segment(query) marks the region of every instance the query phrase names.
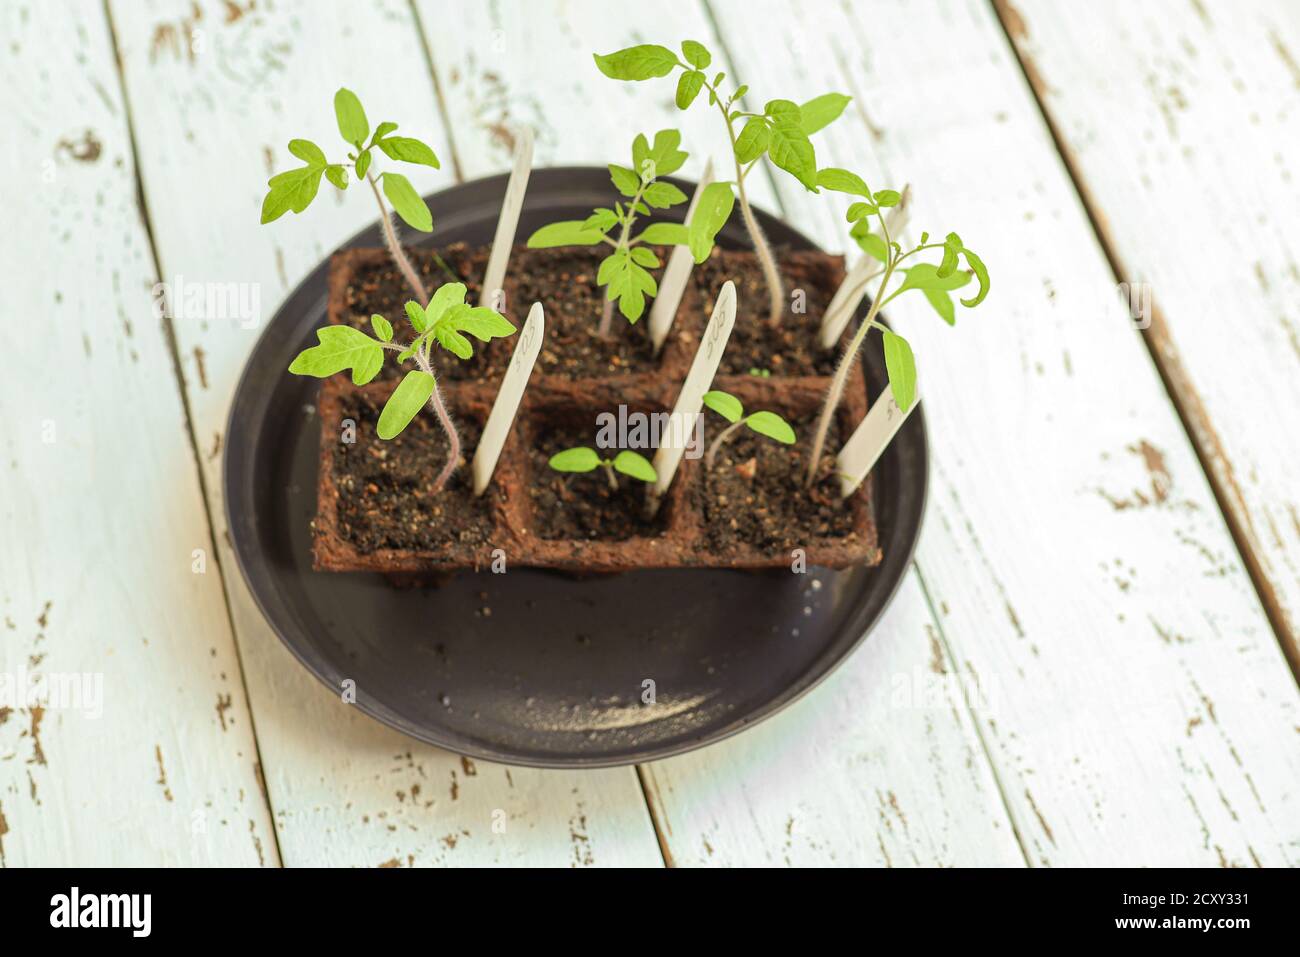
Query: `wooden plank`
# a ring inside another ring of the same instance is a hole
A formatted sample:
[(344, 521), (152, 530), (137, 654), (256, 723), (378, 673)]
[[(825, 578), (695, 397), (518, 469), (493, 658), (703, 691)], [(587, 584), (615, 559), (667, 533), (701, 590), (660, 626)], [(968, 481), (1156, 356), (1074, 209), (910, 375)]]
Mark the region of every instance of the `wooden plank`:
[[(842, 863), (1023, 863), (969, 718), (950, 689), (937, 691), (941, 706), (886, 713), (881, 694), (897, 681), (952, 681), (929, 671), (939, 630), (911, 576), (886, 624), (837, 676), (790, 712), (721, 745), (644, 769), (665, 848), (677, 864)], [(726, 161), (726, 132), (717, 116), (697, 107), (683, 114), (673, 105), (673, 81), (620, 84), (602, 77), (590, 57), (640, 42), (707, 38), (712, 31), (703, 8), (676, 3), (669, 24), (647, 37), (632, 5), (555, 1), (505, 7), (475, 3), (421, 3), (420, 15), (465, 176), (479, 176), (509, 168), (510, 146), (503, 132), (513, 122), (527, 122), (536, 129), (539, 164), (624, 162), (634, 133), (670, 127), (683, 130), (683, 148), (692, 154), (683, 175), (698, 176), (707, 154)], [(760, 205), (775, 199), (770, 183), (757, 177), (755, 194)], [(828, 90), (801, 83), (781, 90), (808, 96)], [(464, 36), (489, 37), (488, 45), (464, 43)], [(439, 28), (447, 20), (459, 24), (453, 33)], [(790, 28), (788, 9), (778, 19)]]
[[(710, 4), (739, 69), (777, 88), (841, 89), (856, 96), (850, 115), (824, 132), (819, 163), (862, 169), (874, 183), (916, 187), (910, 235), (957, 228), (990, 265), (994, 286), (988, 301), (949, 330), (923, 303), (900, 300), (889, 310), (918, 355), (935, 462), (931, 509), (918, 554), (919, 568), (960, 671), (992, 691), (993, 709), (975, 715), (1030, 861), (1035, 864), (1293, 864), (1298, 825), (1295, 687), (1194, 452), (1127, 314), (1120, 310), (1109, 268), (997, 19), (985, 4), (970, 0), (873, 7), (869, 18), (850, 5), (819, 7), (815, 29), (796, 34), (782, 18), (785, 4), (721, 1)], [(830, 244), (844, 241), (843, 202), (810, 195), (778, 180), (789, 218)]]
[[(285, 142), (297, 134), (334, 142), (333, 91), (342, 84), (356, 90), (376, 121), (391, 116), (417, 135), (426, 135), (443, 158), (450, 154), (411, 8), (395, 0), (367, 5), (364, 16), (352, 4), (278, 3), (271, 9), (207, 2), (196, 23), (188, 0), (115, 4), (111, 5), (139, 148), (146, 200), (163, 271), (193, 280), (256, 283), (263, 316), (269, 318), (292, 286), (337, 244), (377, 215), (365, 196), (328, 197), (302, 217), (288, 216), (270, 228), (257, 225), (267, 175), (286, 163)], [(221, 554), (285, 864), (657, 864), (661, 859), (633, 769), (584, 774), (476, 767), (453, 755), (415, 743), (357, 714), (311, 679), (274, 638), (250, 599), (221, 535)], [(236, 377), (259, 330), (221, 321), (176, 324), (189, 405), (202, 448), (210, 509), (221, 525), (219, 439)], [(447, 169), (410, 174), (422, 192), (454, 181)], [(172, 37), (199, 39), (197, 46), (159, 40)]]
[(1126, 282), (1145, 284), (1158, 308), (1147, 337), (1196, 443), (1293, 667), (1300, 674), (1300, 469), (1293, 410), (1300, 404), (1300, 194), (1292, 149), (1300, 140), (1300, 115), (1295, 108), (1300, 81), (1300, 9), (1277, 0), (1221, 8), (1169, 2), (1138, 5), (1107, 2), (1082, 10), (1056, 4), (1003, 4), (999, 12), (1071, 162), (1107, 248)]
[[(98, 4), (50, 3), (4, 7), (5, 56), (0, 63), (0, 112), (6, 119), (5, 228), (0, 237), (8, 329), (0, 401), (5, 417), (0, 564), (0, 862), (8, 866), (242, 866), (279, 863), (260, 775), (251, 722), (165, 331), (153, 310), (154, 262), (136, 201), (134, 161), (108, 25)], [(35, 674), (45, 677), (45, 694), (29, 699), (20, 691)]]

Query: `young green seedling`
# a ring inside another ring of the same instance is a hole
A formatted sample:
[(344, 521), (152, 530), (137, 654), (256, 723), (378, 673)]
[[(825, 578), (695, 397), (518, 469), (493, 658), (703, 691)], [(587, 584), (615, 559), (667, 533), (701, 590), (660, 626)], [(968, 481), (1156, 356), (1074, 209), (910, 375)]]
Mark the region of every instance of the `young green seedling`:
[(713, 441), (705, 455), (705, 467), (711, 470), (719, 448), (738, 430), (744, 426), (757, 433), (787, 445), (795, 444), (796, 436), (792, 428), (781, 416), (769, 411), (758, 411), (745, 415), (742, 403), (729, 393), (715, 390), (705, 394), (703, 398), (704, 405), (716, 412), (730, 423)]
[[(745, 187), (746, 178), (763, 156), (798, 180), (809, 191), (818, 192), (815, 152), (810, 136), (838, 118), (851, 98), (837, 93), (824, 94), (801, 105), (785, 99), (768, 100), (761, 114), (735, 108), (749, 88), (740, 84), (728, 97), (720, 88), (726, 74), (720, 71), (710, 80), (705, 72), (712, 62), (711, 53), (700, 43), (688, 40), (681, 44), (683, 59), (666, 47), (654, 44), (636, 45), (605, 56), (595, 55), (596, 64), (603, 74), (617, 80), (638, 81), (665, 76), (680, 68), (675, 100), (679, 109), (687, 110), (703, 90), (707, 90), (709, 107), (716, 106), (724, 120), (732, 150), (735, 172), (734, 184), (740, 201), (742, 216), (754, 246), (769, 292), (769, 321), (775, 327), (780, 321), (784, 306), (782, 283), (774, 256), (750, 206)], [(730, 184), (718, 184), (731, 193)]]
[(616, 472), (647, 483), (654, 483), (657, 479), (657, 474), (652, 464), (639, 453), (623, 449), (612, 459), (602, 457), (596, 450), (589, 447), (575, 447), (555, 454), (548, 461), (549, 466), (556, 471), (570, 473), (587, 473), (601, 467), (606, 474), (610, 488), (616, 492), (619, 487)]
[(385, 404), (377, 424), (377, 433), (382, 440), (390, 440), (402, 432), (427, 401), (447, 437), (449, 445), (448, 460), (434, 481), (433, 494), (440, 492), (456, 469), (461, 453), (460, 437), (440, 394), (430, 352), (435, 343), (463, 361), (472, 358), (473, 348), (466, 334), (485, 342), (515, 334), (515, 328), (506, 318), (488, 307), (473, 307), (465, 303), (466, 285), (458, 282), (445, 284), (438, 289), (426, 308), (411, 300), (404, 307), (417, 336), (409, 343), (394, 343), (392, 324), (378, 313), (371, 318), (374, 337), (348, 325), (330, 325), (316, 330), (318, 344), (301, 352), (289, 367), (290, 373), (324, 378), (350, 368), (355, 385), (366, 385), (380, 372), (386, 351), (396, 353), (399, 364), (413, 360), (417, 367), (409, 370)]
[(424, 285), (399, 243), (384, 197), (409, 226), (423, 232), (431, 232), (433, 223), (432, 212), (406, 176), (386, 170), (377, 177), (371, 169), (372, 158), (376, 149), (392, 160), (439, 168), (440, 164), (433, 150), (419, 139), (391, 135), (398, 128), (396, 123), (383, 122), (371, 133), (366, 115), (357, 96), (345, 87), (335, 93), (334, 104), (339, 133), (350, 147), (346, 162), (331, 163), (318, 145), (306, 139), (292, 139), (288, 145), (289, 152), (307, 165), (271, 176), (261, 212), (261, 223), (269, 223), (291, 210), (296, 214), (303, 212), (317, 196), (322, 175), (341, 192), (348, 187), (347, 167), (352, 167), (357, 179), (369, 182), (381, 214), (380, 218), (387, 248), (419, 302), (429, 301)]
[(529, 249), (606, 243), (613, 249), (600, 263), (596, 282), (606, 290), (598, 332), (601, 339), (609, 336), (614, 304), (628, 321), (634, 324), (644, 313), (646, 297), (658, 295), (657, 283), (648, 270), (661, 265), (657, 255), (641, 244), (689, 245), (698, 263), (708, 256), (716, 233), (726, 221), (730, 208), (718, 218), (718, 203), (700, 203), (690, 225), (671, 223), (652, 223), (636, 236), (632, 231), (639, 216), (650, 216), (650, 207), (665, 210), (688, 200), (679, 188), (658, 178), (679, 170), (689, 155), (678, 149), (682, 136), (675, 130), (662, 130), (655, 134), (653, 145), (640, 133), (632, 144), (632, 169), (614, 163), (608, 166), (613, 184), (627, 202), (615, 202), (613, 208), (598, 208), (586, 219), (552, 223), (534, 232), (527, 242)]
[[(876, 320), (877, 313), (888, 303), (909, 290), (920, 290), (938, 314), (950, 325), (955, 324), (955, 310), (950, 292), (969, 283), (970, 273), (958, 270), (961, 256), (980, 284), (976, 295), (959, 301), (970, 309), (982, 302), (989, 291), (989, 275), (982, 260), (964, 245), (957, 233), (949, 232), (943, 242), (929, 242), (929, 233), (922, 232), (919, 244), (905, 251), (891, 234), (889, 217), (882, 211), (898, 205), (903, 196), (891, 189), (872, 191), (861, 177), (845, 169), (827, 168), (817, 173), (817, 186), (860, 197), (850, 205), (845, 217), (854, 224), (850, 232), (866, 252), (882, 262), (879, 284), (866, 316), (839, 361), (818, 420), (805, 484), (812, 487), (831, 421), (842, 396), (855, 356), (872, 327), (882, 333), (887, 372), (894, 398), (900, 410), (906, 413), (915, 400), (916, 371), (913, 353), (907, 341)], [(940, 264), (918, 262), (906, 267), (902, 264), (917, 254), (930, 249), (942, 249)], [(873, 216), (877, 220), (881, 230), (879, 237), (871, 231)], [(897, 274), (903, 278), (891, 291), (888, 286)]]

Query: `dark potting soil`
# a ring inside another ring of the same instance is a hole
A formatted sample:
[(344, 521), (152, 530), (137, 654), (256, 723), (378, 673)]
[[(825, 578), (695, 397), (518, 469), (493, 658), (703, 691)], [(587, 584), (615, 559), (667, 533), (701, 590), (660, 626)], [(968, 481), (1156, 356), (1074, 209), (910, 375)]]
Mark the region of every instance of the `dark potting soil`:
[[(778, 327), (768, 324), (768, 290), (759, 262), (753, 257), (727, 253), (715, 248), (709, 259), (693, 268), (692, 282), (704, 305), (693, 319), (697, 338), (712, 313), (718, 292), (728, 279), (736, 286), (738, 306), (737, 319), (719, 369), (720, 374), (769, 374), (775, 376), (832, 375), (839, 357), (838, 350), (823, 350), (818, 347), (819, 325), (835, 289), (825, 287), (802, 269), (792, 266), (780, 250), (776, 251), (785, 289), (786, 310)], [(803, 313), (791, 312), (791, 294), (795, 289), (804, 291)], [(678, 323), (692, 317), (679, 316)]]
[(479, 545), (489, 541), (493, 526), (488, 496), (473, 496), (468, 460), (477, 444), (482, 423), (463, 418), (456, 420), (462, 443), (461, 465), (440, 493), (432, 494), (432, 484), (447, 460), (448, 440), (433, 415), (422, 411), (400, 435), (389, 441), (380, 440), (375, 430), (381, 407), (358, 393), (344, 398), (344, 417), (356, 421), (355, 443), (338, 442), (333, 454), (334, 481), (338, 489), (338, 528), (340, 536), (364, 554), (381, 549), (427, 550), (453, 542)]
[[(693, 492), (699, 505), (710, 544), (721, 550), (739, 544), (774, 550), (805, 546), (813, 539), (843, 538), (852, 532), (853, 518), (851, 503), (840, 500), (833, 455), (823, 451), (817, 481), (811, 491), (804, 488), (803, 481), (817, 415), (790, 421), (798, 440), (792, 447), (741, 428), (720, 447), (711, 469), (703, 469)], [(840, 431), (836, 422), (832, 427), (825, 447), (830, 450), (838, 449)], [(721, 425), (716, 416), (711, 416), (711, 443)]]
[[(620, 541), (635, 537), (648, 537), (661, 535), (667, 526), (665, 508), (653, 518), (647, 518), (644, 512), (649, 484), (615, 472), (618, 489), (611, 488), (605, 468), (588, 473), (562, 473), (549, 468), (550, 456), (565, 449), (581, 446), (594, 447), (594, 426), (584, 429), (570, 423), (548, 424), (537, 427), (529, 449), (530, 478), (528, 489), (538, 537), (549, 540)], [(604, 457), (613, 458), (617, 453), (611, 450), (596, 450)], [(649, 459), (653, 453), (643, 452)]]
[[(635, 324), (630, 324), (615, 305), (608, 338), (602, 339), (598, 334), (605, 290), (596, 284), (597, 269), (607, 247), (594, 248), (517, 249), (513, 253), (507, 285), (509, 290), (508, 315), (519, 325), (533, 302), (541, 301), (545, 309), (546, 337), (536, 364), (546, 374), (580, 378), (653, 371), (659, 365), (648, 332), (648, 316), (653, 300), (647, 298), (645, 312)], [(650, 270), (657, 283), (662, 269)], [(662, 262), (665, 250), (655, 248)]]
[[(372, 335), (370, 317), (377, 313), (389, 320), (394, 329), (394, 342), (409, 342), (415, 335), (405, 311), (405, 303), (416, 297), (390, 256), (377, 262), (360, 266), (345, 289), (344, 321)], [(467, 285), (466, 302), (477, 306), (488, 253), (487, 247), (469, 247), (462, 242), (437, 249), (407, 247), (406, 252), (430, 296), (444, 283), (459, 281)], [(513, 351), (514, 339), (510, 338), (485, 344), (473, 339), (474, 355), (470, 360), (461, 360), (437, 347), (432, 353), (439, 378), (451, 381), (465, 381), (494, 378), (505, 368)], [(394, 353), (385, 364), (377, 380), (384, 381), (400, 379), (413, 365), (409, 362), (403, 366), (393, 361)]]

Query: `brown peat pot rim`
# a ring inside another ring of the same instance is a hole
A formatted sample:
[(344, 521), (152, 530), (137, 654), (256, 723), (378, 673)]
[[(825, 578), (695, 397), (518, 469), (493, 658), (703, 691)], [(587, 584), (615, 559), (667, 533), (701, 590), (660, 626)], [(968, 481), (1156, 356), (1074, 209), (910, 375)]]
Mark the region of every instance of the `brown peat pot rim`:
[[(872, 474), (882, 562), (873, 568), (750, 573), (705, 568), (643, 571), (584, 579), (540, 570), (462, 573), (438, 589), (393, 590), (381, 574), (312, 572), (310, 523), (315, 513), (320, 430), (315, 411), (317, 382), (286, 374), (287, 364), (326, 320), (326, 262), (302, 282), (264, 329), (237, 387), (224, 439), (223, 485), (229, 540), (246, 583), (268, 622), (294, 655), (336, 695), (350, 679), (360, 710), (417, 739), (484, 760), (543, 767), (606, 767), (664, 758), (723, 739), (784, 708), (820, 682), (854, 649), (883, 613), (909, 566), (923, 514), (928, 476), (928, 453), (921, 409), (911, 416)], [(608, 172), (601, 166), (534, 170), (520, 225), (521, 237), (546, 221), (577, 217), (609, 199)], [(490, 243), (507, 178), (498, 176), (456, 186), (430, 197), (436, 232), (420, 238), (433, 245)], [(812, 250), (806, 237), (759, 210), (760, 221), (775, 244)], [(866, 387), (874, 395), (886, 382), (879, 346), (865, 350)], [(720, 236), (722, 246), (744, 248), (746, 235), (736, 215)], [(381, 241), (376, 223), (342, 248), (375, 246)], [(654, 683), (655, 704), (642, 703), (647, 681)]]

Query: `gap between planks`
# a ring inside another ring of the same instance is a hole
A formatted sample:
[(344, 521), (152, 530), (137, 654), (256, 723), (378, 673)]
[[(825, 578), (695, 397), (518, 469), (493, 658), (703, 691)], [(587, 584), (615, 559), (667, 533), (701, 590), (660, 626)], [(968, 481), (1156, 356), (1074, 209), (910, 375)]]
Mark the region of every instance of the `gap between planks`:
[[(1141, 336), (1192, 447), (1275, 636), (1295, 680), (1300, 684), (1300, 639), (1286, 615), (1279, 597), (1251, 543), (1251, 537), (1244, 523), (1250, 520), (1214, 425), (1182, 362), (1159, 304), (1152, 293), (1149, 326)], [(1077, 160), (1054, 117), (1044, 95), (1044, 81), (1031, 57), (1023, 51), (1016, 38), (1024, 28), (1024, 19), (1011, 0), (990, 0), (994, 13), (1024, 78), (1115, 280), (1122, 283), (1131, 273), (1125, 266), (1109, 228), (1101, 204), (1090, 187)], [(1215, 460), (1224, 462), (1223, 474), (1214, 466)]]
[[(208, 486), (202, 469), (201, 456), (189, 400), (187, 395), (177, 337), (168, 310), (163, 310), (161, 322), (171, 361), (175, 383), (184, 415), (186, 433), (202, 499), (208, 532), (209, 550), (219, 578), (223, 602), (232, 638), (236, 633), (226, 576), (215, 537), (216, 526)], [(116, 26), (108, 0), (101, 0), (113, 53), (114, 66), (123, 105), (124, 118), (132, 161), (136, 194), (136, 203), (148, 246), (154, 274), (161, 279), (163, 274), (142, 179), (131, 100), (124, 73)], [(246, 706), (255, 753), (258, 787), (266, 807), (275, 851), (275, 865), (282, 867), (283, 863), (275, 814), (266, 783), (255, 714), (251, 704), (242, 653), (238, 640), (233, 640), (232, 645), (239, 672), (239, 680)]]

